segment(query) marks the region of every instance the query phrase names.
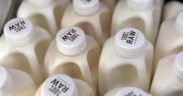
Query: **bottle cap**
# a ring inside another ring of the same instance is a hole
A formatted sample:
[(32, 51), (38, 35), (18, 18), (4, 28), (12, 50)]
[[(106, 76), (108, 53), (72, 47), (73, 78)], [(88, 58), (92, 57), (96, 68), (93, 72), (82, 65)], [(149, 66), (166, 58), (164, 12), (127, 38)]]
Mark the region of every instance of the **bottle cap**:
[(81, 15), (90, 15), (94, 14), (99, 10), (100, 6), (100, 1), (98, 0), (73, 0), (73, 5), (74, 9), (76, 12), (77, 13)]
[(41, 92), (42, 96), (75, 96), (76, 94), (76, 86), (72, 78), (68, 76), (63, 74), (58, 74), (60, 75), (54, 75), (48, 78), (43, 84), (41, 88)]
[(150, 95), (141, 90), (141, 89), (133, 87), (124, 87), (126, 88), (122, 88), (114, 95), (117, 96), (150, 96)]
[(122, 29), (118, 32), (116, 34), (114, 38), (115, 38), (115, 47), (120, 54), (126, 56), (136, 56), (140, 54), (144, 51), (145, 47), (145, 45), (146, 41), (144, 36), (142, 32), (137, 29), (133, 28), (124, 28), (126, 29)]
[(67, 27), (63, 28), (57, 33), (56, 38), (56, 43), (58, 50), (62, 53), (66, 55), (75, 55), (79, 54), (83, 51), (85, 50), (86, 46), (86, 38), (83, 30), (78, 27)]
[(181, 12), (177, 15), (177, 17), (175, 23), (175, 27), (178, 31), (177, 30), (178, 34), (179, 34), (183, 35), (183, 11)]
[(179, 77), (183, 78), (183, 51), (179, 53), (178, 53), (175, 58), (175, 71)]
[(34, 34), (35, 32), (33, 31), (33, 27), (30, 21), (27, 20), (22, 18), (16, 18), (14, 19), (13, 19), (7, 22), (4, 28), (4, 34), (7, 41), (15, 45), (19, 46), (23, 46), (30, 43), (33, 39), (34, 38)]
[(0, 82), (0, 93), (5, 94), (5, 93), (9, 93), (11, 89), (12, 85), (12, 79), (9, 75), (9, 74), (5, 68), (4, 67), (0, 67), (0, 79), (1, 77)]
[(29, 0), (29, 2), (37, 7), (45, 7), (50, 5), (50, 3), (51, 5), (54, 0)]
[(139, 10), (140, 8), (140, 10), (144, 10), (148, 9), (152, 7), (154, 2), (152, 1), (154, 0), (127, 0), (128, 7), (129, 5), (131, 8)]

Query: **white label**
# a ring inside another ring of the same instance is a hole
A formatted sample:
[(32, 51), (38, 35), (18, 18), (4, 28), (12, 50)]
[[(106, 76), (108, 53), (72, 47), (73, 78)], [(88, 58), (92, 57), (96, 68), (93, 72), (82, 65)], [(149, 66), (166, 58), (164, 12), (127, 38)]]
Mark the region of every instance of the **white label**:
[(59, 77), (54, 79), (48, 84), (50, 84), (50, 88), (49, 86), (48, 91), (50, 92), (55, 96), (62, 96), (63, 94), (67, 94), (67, 92), (69, 92), (71, 85), (61, 78)]
[(93, 1), (92, 0), (81, 0), (85, 3), (89, 3)]
[(63, 34), (60, 36), (63, 41), (68, 42), (73, 42), (80, 36), (75, 29), (70, 29), (68, 30)]
[(131, 92), (127, 93), (124, 95), (121, 96), (142, 96), (144, 95), (134, 93), (132, 90)]
[(136, 44), (137, 39), (138, 37), (138, 33), (137, 33), (134, 31), (130, 31), (128, 32), (123, 32), (122, 36), (121, 37), (122, 42), (124, 42), (124, 43), (132, 45), (132, 44)]
[(20, 20), (9, 24), (8, 27), (10, 31), (15, 32), (20, 32), (27, 28), (26, 26), (26, 22), (22, 20)]

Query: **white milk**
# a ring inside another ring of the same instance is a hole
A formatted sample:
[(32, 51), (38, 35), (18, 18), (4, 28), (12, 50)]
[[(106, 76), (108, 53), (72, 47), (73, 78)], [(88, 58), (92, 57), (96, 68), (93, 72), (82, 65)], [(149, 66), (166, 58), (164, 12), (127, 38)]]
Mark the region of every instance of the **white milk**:
[(99, 2), (101, 1), (97, 0), (73, 0), (73, 4), (70, 4), (68, 8), (66, 10), (63, 17), (62, 23), (62, 27), (71, 26), (78, 26), (84, 30), (86, 34), (91, 36), (95, 38), (98, 42), (101, 48), (103, 44), (108, 37), (110, 32), (110, 26), (111, 22), (110, 9), (104, 4)]
[(181, 52), (177, 54), (173, 54), (165, 57), (159, 61), (157, 68), (152, 84), (151, 90), (151, 94), (154, 96), (183, 96), (183, 52)]
[(112, 20), (111, 35), (115, 35), (115, 33), (119, 31), (121, 28), (132, 27), (136, 28), (142, 31), (147, 39), (153, 44), (155, 43), (155, 42), (159, 27), (161, 13), (161, 9), (160, 6), (156, 5), (152, 5), (154, 4), (154, 0), (120, 0), (117, 5), (114, 11)]
[(24, 71), (32, 75), (36, 81), (37, 84), (41, 83), (42, 79), (43, 81), (43, 76), (41, 72), (44, 61), (44, 56), (45, 54), (50, 41), (51, 37), (48, 32), (40, 28), (32, 26), (32, 24), (28, 20), (21, 18), (16, 18), (7, 22), (7, 23), (4, 28), (4, 34), (0, 39), (0, 65), (17, 69)]
[(154, 58), (155, 58), (154, 62), (153, 66), (154, 64), (154, 68), (153, 70), (155, 71), (157, 65), (159, 60), (163, 57), (173, 53), (181, 52), (179, 51), (183, 50), (183, 10), (178, 16), (167, 20), (162, 23), (157, 41)]
[(134, 87), (119, 87), (114, 89), (113, 89), (105, 94), (104, 96), (153, 96), (149, 94), (138, 88)]
[(81, 80), (78, 79), (74, 79), (66, 75), (62, 74), (57, 74), (59, 75), (54, 75), (49, 77), (49, 78), (44, 81), (44, 82), (37, 91), (35, 95), (36, 96), (95, 96), (94, 93), (94, 92), (90, 86), (85, 82)]
[(100, 96), (102, 96), (108, 91), (119, 86), (125, 87), (128, 86), (135, 86), (140, 88), (146, 91), (148, 91), (150, 83), (151, 77), (152, 58), (153, 56), (153, 47), (151, 43), (147, 40), (145, 38), (143, 34), (138, 30), (134, 28), (124, 28), (126, 29), (121, 29), (116, 35), (107, 40), (103, 48), (100, 59), (99, 64), (99, 86)]
[(86, 36), (85, 35), (83, 31), (78, 27), (66, 27), (62, 29), (57, 33), (56, 39), (53, 40), (49, 46), (45, 59), (45, 66), (47, 74), (50, 75), (59, 73), (63, 73), (68, 75), (74, 78), (77, 78), (85, 81), (95, 89), (96, 88), (98, 69), (98, 63), (100, 54), (99, 51), (99, 47), (97, 43), (92, 37)]
[(173, 17), (176, 17), (183, 9), (183, 4), (177, 1), (171, 1), (167, 3), (164, 9), (165, 9), (163, 15), (163, 21), (169, 19)]
[(36, 85), (30, 76), (26, 73), (25, 72), (13, 69), (6, 68), (2, 67), (0, 67), (0, 96), (34, 96), (34, 95), (36, 91), (36, 87), (37, 89)]
[(20, 6), (18, 10), (17, 15), (18, 17), (22, 17), (30, 20), (34, 25), (42, 27), (48, 31), (54, 38), (60, 27), (61, 26), (60, 22), (62, 19), (63, 14), (66, 8), (70, 1), (71, 0), (24, 0)]

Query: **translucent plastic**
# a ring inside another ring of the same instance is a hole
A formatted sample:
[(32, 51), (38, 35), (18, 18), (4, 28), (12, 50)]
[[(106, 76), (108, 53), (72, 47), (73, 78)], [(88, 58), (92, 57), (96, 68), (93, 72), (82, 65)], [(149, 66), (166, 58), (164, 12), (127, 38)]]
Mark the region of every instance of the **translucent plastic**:
[(33, 76), (36, 81), (37, 84), (40, 84), (43, 79), (42, 68), (45, 54), (48, 47), (49, 42), (51, 41), (51, 37), (48, 32), (40, 28), (32, 26), (30, 22), (24, 19), (19, 18), (15, 18), (7, 23), (5, 26), (4, 30), (4, 34), (0, 39), (0, 61), (0, 65), (17, 69), (24, 71), (28, 73), (32, 76)]
[(151, 94), (154, 96), (182, 96), (183, 94), (183, 83), (182, 85), (183, 79), (183, 58), (183, 52), (181, 51), (180, 53), (176, 54), (172, 54), (161, 59), (158, 64), (156, 72), (154, 78), (152, 82), (151, 90)]
[(111, 35), (115, 35), (115, 33), (119, 31), (121, 28), (132, 27), (136, 28), (142, 31), (147, 39), (153, 44), (155, 43), (158, 32), (160, 20), (161, 14), (161, 10), (160, 5), (153, 3), (156, 2), (157, 4), (157, 1), (153, 0), (144, 0), (148, 2), (145, 2), (141, 0), (120, 0), (116, 6), (116, 7), (113, 14), (111, 28)]
[(167, 20), (162, 23), (159, 34), (157, 41), (155, 52), (154, 62), (153, 66), (154, 64), (154, 69), (153, 69), (155, 72), (156, 68), (156, 67), (160, 59), (168, 55), (179, 52), (183, 49), (183, 30), (182, 32), (183, 28), (183, 10), (178, 16)]
[[(44, 3), (40, 3), (38, 4), (36, 3), (41, 2), (41, 0), (24, 0), (20, 6), (17, 13), (17, 17), (21, 17), (29, 19), (33, 24), (43, 28), (47, 30), (52, 36), (53, 37), (55, 37), (56, 34), (60, 28), (60, 22), (62, 19), (63, 14), (66, 8), (70, 1), (71, 0), (48, 0), (45, 1), (43, 0)], [(46, 4), (46, 5), (44, 4), (45, 2)], [(46, 2), (47, 1), (47, 4)], [(37, 4), (34, 4), (35, 3)]]
[[(62, 27), (71, 26), (78, 26), (84, 30), (86, 34), (91, 36), (95, 38), (98, 42), (101, 48), (103, 44), (108, 37), (110, 32), (110, 21), (111, 17), (110, 14), (110, 10), (107, 6), (102, 3), (99, 4), (99, 9), (94, 13), (93, 10), (84, 10), (88, 13), (92, 12), (93, 14), (89, 15), (85, 15), (79, 14), (76, 12), (73, 4), (70, 4), (66, 10), (63, 17), (61, 25)], [(85, 2), (82, 0), (75, 0), (72, 2), (77, 1), (81, 1)], [(95, 1), (97, 0), (93, 0)], [(89, 7), (89, 4), (88, 5)]]
[(94, 93), (93, 89), (85, 82), (81, 80), (77, 79), (74, 79), (62, 74), (58, 74), (60, 75), (55, 75), (51, 76), (47, 79), (45, 81), (40, 87), (37, 91), (35, 95), (36, 96), (95, 96)]
[[(141, 39), (142, 32), (137, 31), (132, 28), (129, 28), (128, 31), (124, 29), (123, 28), (124, 32), (125, 33), (120, 36), (122, 41), (120, 42), (128, 42), (124, 45), (128, 45), (128, 47), (125, 47), (130, 49), (128, 51), (117, 49), (115, 43), (115, 39), (117, 35), (118, 37), (118, 33), (113, 37), (107, 40), (103, 48), (100, 59), (99, 64), (99, 88), (100, 96), (102, 96), (108, 91), (112, 89), (120, 86), (124, 87), (129, 86), (135, 86), (140, 88), (146, 91), (150, 90), (149, 89), (151, 78), (151, 73), (153, 54), (153, 47), (151, 43), (146, 40), (145, 39), (145, 44), (141, 44), (140, 42), (144, 41), (139, 39)], [(136, 52), (132, 51), (130, 52), (130, 50), (138, 48), (139, 44), (140, 44), (141, 45), (141, 49), (137, 50), (141, 52)], [(132, 41), (134, 43), (129, 43), (130, 40), (130, 42)], [(127, 53), (131, 53), (129, 54), (131, 55), (127, 54)], [(144, 51), (140, 51), (141, 50), (143, 50)]]
[[(74, 78), (77, 78), (86, 81), (92, 88), (96, 90), (97, 79), (98, 69), (98, 60), (100, 55), (100, 51), (99, 47), (97, 43), (92, 37), (86, 36), (86, 48), (79, 52), (81, 53), (73, 54), (66, 54), (66, 52), (59, 51), (59, 47), (56, 42), (59, 39), (55, 40), (55, 38), (50, 44), (45, 58), (45, 62), (44, 64), (46, 71), (47, 75), (62, 73), (66, 74)], [(72, 30), (73, 30), (71, 26), (71, 29), (68, 29), (70, 30), (65, 32), (69, 32), (67, 36), (65, 37), (69, 37), (67, 39), (70, 43), (66, 44), (67, 46), (67, 47), (71, 48), (70, 46), (76, 45), (75, 44), (71, 42), (73, 42), (77, 41), (80, 35), (77, 35), (77, 30), (75, 31), (76, 33), (69, 35)], [(69, 50), (75, 53), (75, 52), (73, 51), (78, 50), (79, 47), (75, 48), (77, 49)], [(63, 39), (61, 34), (61, 38)], [(57, 33), (60, 34), (60, 33), (61, 32)], [(74, 38), (74, 39), (72, 38), (73, 36)], [(67, 51), (68, 53), (68, 50)]]
[[(17, 70), (8, 68), (0, 67), (0, 75), (1, 79), (0, 84), (0, 96), (34, 96), (35, 91), (36, 93), (36, 88), (37, 88), (35, 83), (31, 77), (31, 76), (26, 73), (22, 71)], [(4, 83), (3, 80), (6, 80)]]
[(177, 1), (172, 1), (168, 2), (165, 6), (165, 9), (163, 15), (163, 19), (162, 17), (163, 21), (168, 19), (176, 17), (183, 9), (183, 4)]

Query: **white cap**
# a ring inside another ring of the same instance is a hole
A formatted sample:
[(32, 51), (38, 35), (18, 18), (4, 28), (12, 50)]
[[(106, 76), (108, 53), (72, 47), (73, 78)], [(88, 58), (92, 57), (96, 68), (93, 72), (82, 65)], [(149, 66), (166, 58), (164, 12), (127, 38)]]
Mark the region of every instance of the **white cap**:
[(1, 94), (5, 94), (11, 92), (12, 84), (12, 79), (7, 71), (4, 67), (0, 67), (0, 92)]
[(144, 50), (145, 48), (146, 41), (144, 36), (142, 32), (137, 29), (133, 28), (124, 28), (126, 29), (122, 29), (118, 32), (116, 34), (114, 38), (115, 40), (115, 46), (116, 50), (121, 54), (119, 55), (128, 56), (126, 57), (130, 56), (131, 57), (140, 55)]
[(153, 7), (154, 0), (127, 0), (127, 2), (128, 6), (129, 6), (134, 9), (141, 10), (145, 10)]
[(142, 90), (138, 88), (134, 87), (124, 87), (126, 88), (122, 88), (114, 95), (117, 96), (151, 96)]
[(85, 50), (86, 46), (86, 38), (83, 30), (78, 27), (67, 27), (63, 28), (57, 33), (56, 38), (56, 45), (59, 51), (63, 54), (67, 55), (71, 55), (71, 56), (79, 54)]
[(100, 1), (98, 0), (73, 0), (73, 5), (74, 9), (76, 12), (77, 13), (81, 15), (93, 15), (94, 14), (99, 10), (100, 6)]
[(60, 75), (54, 75), (50, 77), (45, 81), (41, 87), (41, 96), (76, 96), (76, 92), (77, 94), (76, 89), (77, 91), (76, 87), (76, 86), (72, 78), (68, 76), (63, 74), (58, 74)]
[(7, 41), (17, 46), (23, 46), (30, 43), (33, 39), (34, 38), (34, 34), (35, 32), (33, 31), (33, 27), (30, 21), (27, 20), (22, 18), (17, 18), (13, 19), (7, 22), (4, 28), (4, 34)]
[(183, 11), (181, 12), (177, 15), (177, 17), (175, 23), (175, 27), (177, 30), (178, 34), (183, 35)]
[(175, 64), (174, 69), (175, 67), (175, 71), (178, 76), (179, 77), (183, 78), (183, 51), (179, 53), (178, 53), (175, 58)]
[(54, 0), (28, 0), (30, 3), (37, 7), (46, 7), (50, 5), (51, 5)]

